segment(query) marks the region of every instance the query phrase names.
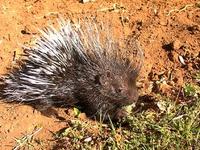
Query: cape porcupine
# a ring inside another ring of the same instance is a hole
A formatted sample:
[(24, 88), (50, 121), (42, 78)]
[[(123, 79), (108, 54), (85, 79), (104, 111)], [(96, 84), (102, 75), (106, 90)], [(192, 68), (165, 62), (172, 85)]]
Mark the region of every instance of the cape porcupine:
[(99, 116), (102, 115), (107, 118), (108, 116), (115, 119), (124, 115), (123, 106), (129, 105), (138, 100), (138, 94), (136, 86), (136, 79), (142, 64), (141, 60), (137, 66), (133, 62), (132, 51), (136, 51), (140, 58), (143, 55), (135, 40), (131, 40), (120, 46), (119, 41), (115, 41), (111, 35), (110, 30), (104, 30), (102, 26), (101, 27), (91, 23), (86, 23), (81, 28), (69, 22), (61, 21), (59, 30), (57, 30), (52, 26), (41, 31), (42, 35), (36, 42), (36, 44), (30, 48), (24, 47), (24, 54), (23, 63), (20, 68), (15, 68), (8, 74), (3, 76), (3, 89), (1, 95), (7, 102), (16, 101), (29, 103), (35, 103), (42, 107), (47, 108), (55, 104), (62, 103), (69, 105), (73, 105), (79, 103), (85, 110), (86, 114)]

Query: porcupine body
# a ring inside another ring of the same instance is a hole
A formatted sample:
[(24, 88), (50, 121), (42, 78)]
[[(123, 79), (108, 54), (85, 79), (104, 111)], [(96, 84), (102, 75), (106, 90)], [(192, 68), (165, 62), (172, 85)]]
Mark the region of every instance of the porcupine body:
[[(3, 83), (4, 87), (1, 95), (7, 102), (14, 101), (29, 103), (34, 103), (41, 106), (40, 107), (47, 108), (55, 104), (62, 103), (69, 105), (74, 105), (78, 103), (82, 106), (87, 114), (91, 116), (94, 115), (107, 117), (108, 115), (112, 118), (116, 118), (123, 114), (122, 107), (134, 103), (138, 98), (138, 94), (136, 86), (136, 80), (140, 67), (135, 67), (130, 59), (126, 58), (122, 49), (118, 42), (114, 40), (109, 32), (105, 32), (104, 37), (100, 36), (100, 32), (96, 24), (89, 23), (84, 26), (85, 28), (78, 27), (68, 22), (62, 21), (59, 31), (53, 27), (49, 27), (42, 31), (42, 36), (36, 40), (36, 44), (29, 48), (24, 48), (25, 57), (20, 68), (14, 69), (8, 74), (3, 77)], [(134, 43), (132, 48), (135, 50), (140, 51), (136, 43)]]

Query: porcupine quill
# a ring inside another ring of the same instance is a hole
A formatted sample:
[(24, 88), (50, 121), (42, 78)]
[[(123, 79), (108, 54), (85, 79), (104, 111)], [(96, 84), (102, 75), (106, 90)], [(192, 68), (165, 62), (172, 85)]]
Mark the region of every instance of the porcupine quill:
[[(138, 97), (138, 93), (136, 85), (136, 81), (143, 62), (143, 53), (137, 41), (132, 38), (120, 40), (120, 41), (115, 40), (109, 30), (104, 28), (103, 26), (92, 22), (86, 22), (79, 26), (63, 20), (59, 22), (60, 25), (58, 30), (51, 26), (41, 31), (42, 35), (41, 37), (37, 39), (35, 45), (28, 48), (24, 48), (24, 52), (25, 58), (22, 59), (23, 64), (19, 67), (14, 69), (9, 73), (1, 77), (1, 96), (5, 102), (22, 102), (40, 105), (41, 108), (48, 108), (54, 105), (62, 103), (71, 106), (79, 103), (83, 108), (87, 115), (92, 116), (98, 116), (103, 115), (105, 119), (109, 116), (113, 119), (120, 117), (124, 112), (123, 107), (131, 104), (137, 101)], [(138, 62), (135, 61), (136, 58), (140, 58)], [(137, 57), (135, 54), (137, 51)]]

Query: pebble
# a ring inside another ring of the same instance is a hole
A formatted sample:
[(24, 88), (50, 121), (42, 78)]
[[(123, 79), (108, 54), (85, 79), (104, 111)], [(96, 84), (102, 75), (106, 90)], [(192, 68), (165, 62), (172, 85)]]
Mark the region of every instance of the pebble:
[(173, 49), (176, 50), (181, 49), (179, 48), (183, 45), (181, 43), (178, 39), (176, 40), (172, 43), (173, 45)]
[(82, 3), (93, 2), (96, 0), (82, 0)]
[(85, 139), (84, 142), (89, 142), (93, 139), (90, 137), (89, 137)]
[(181, 62), (182, 65), (186, 65), (184, 59), (180, 54), (178, 57), (180, 62)]

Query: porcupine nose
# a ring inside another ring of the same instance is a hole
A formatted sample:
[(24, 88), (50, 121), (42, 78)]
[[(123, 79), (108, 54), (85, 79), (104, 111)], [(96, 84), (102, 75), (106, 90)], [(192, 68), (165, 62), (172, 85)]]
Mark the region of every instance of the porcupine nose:
[(139, 95), (137, 89), (133, 90), (128, 92), (128, 100), (127, 105), (130, 105), (133, 104), (135, 101), (136, 103), (139, 97)]

